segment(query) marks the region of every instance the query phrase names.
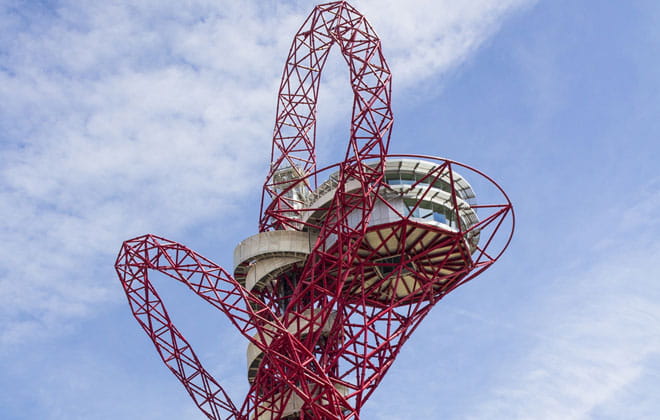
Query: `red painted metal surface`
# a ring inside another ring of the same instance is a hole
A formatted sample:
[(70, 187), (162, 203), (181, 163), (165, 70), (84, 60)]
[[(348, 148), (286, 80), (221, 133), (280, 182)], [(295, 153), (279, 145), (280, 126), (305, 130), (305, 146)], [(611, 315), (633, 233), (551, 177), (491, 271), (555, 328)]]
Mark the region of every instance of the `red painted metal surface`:
[[(153, 342), (162, 360), (180, 381), (198, 406), (209, 419), (358, 419), (362, 408), (377, 387), (403, 345), (428, 312), (444, 295), (484, 271), (500, 257), (513, 235), (513, 211), (505, 192), (486, 175), (460, 163), (434, 157), (388, 155), (389, 135), (392, 122), (390, 72), (381, 51), (379, 39), (365, 18), (347, 2), (335, 2), (317, 6), (294, 37), (280, 88), (271, 163), (263, 191), (259, 238), (272, 238), (286, 231), (309, 240), (309, 252), (302, 256), (284, 248), (277, 252), (263, 253), (263, 262), (281, 264), (255, 283), (245, 284), (251, 269), (256, 272), (259, 255), (237, 268), (234, 276), (207, 259), (180, 244), (150, 234), (124, 242), (115, 264), (134, 316)], [(235, 405), (217, 381), (206, 371), (182, 334), (176, 329), (148, 276), (154, 270), (186, 284), (192, 291), (225, 314), (251, 344), (250, 389), (242, 405)], [(330, 48), (336, 43), (348, 64), (354, 96), (351, 131), (344, 162), (317, 171), (315, 152), (316, 105), (320, 76)], [(427, 168), (402, 187), (385, 176), (396, 172), (391, 166), (407, 160)], [(464, 178), (481, 186), (480, 205), (466, 195)], [(422, 217), (438, 217), (443, 223), (430, 223)], [(375, 219), (374, 211), (388, 215), (388, 220)], [(433, 205), (440, 206), (442, 214), (432, 211)]]

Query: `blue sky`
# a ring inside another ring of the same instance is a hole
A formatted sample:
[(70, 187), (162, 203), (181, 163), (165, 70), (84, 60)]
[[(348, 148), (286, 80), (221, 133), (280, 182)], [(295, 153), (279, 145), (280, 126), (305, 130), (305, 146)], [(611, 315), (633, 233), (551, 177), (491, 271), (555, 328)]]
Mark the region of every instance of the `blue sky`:
[[(354, 3), (378, 31), (394, 75), (395, 124), (390, 151), (444, 156), (481, 169), (504, 186), (516, 208), (517, 232), (509, 250), (494, 267), (441, 301), (416, 332), (364, 410), (364, 419), (655, 419), (660, 411), (660, 240), (660, 76), (660, 5), (655, 1), (608, 2), (600, 1), (415, 1), (403, 2), (367, 0)], [(266, 173), (278, 82), (292, 36), (314, 4), (310, 2), (142, 1), (133, 2), (13, 1), (0, 1), (0, 290), (0, 419), (203, 419), (183, 390), (159, 360), (152, 346), (133, 320), (112, 266), (122, 240), (150, 232), (179, 241), (230, 269), (233, 247), (256, 231), (260, 188)], [(245, 343), (222, 316), (179, 287), (164, 280), (158, 284), (171, 314), (207, 366), (238, 402), (246, 392)], [(320, 105), (319, 160), (333, 163), (344, 149), (350, 103), (347, 74), (336, 52), (324, 74)]]

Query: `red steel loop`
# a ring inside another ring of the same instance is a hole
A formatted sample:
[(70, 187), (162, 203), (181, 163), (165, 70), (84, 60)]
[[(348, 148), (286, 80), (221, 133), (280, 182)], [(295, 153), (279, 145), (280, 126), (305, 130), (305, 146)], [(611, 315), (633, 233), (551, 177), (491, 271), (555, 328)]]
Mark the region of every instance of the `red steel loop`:
[[(135, 318), (152, 341), (161, 358), (209, 420), (359, 420), (361, 410), (387, 372), (402, 347), (434, 305), (455, 288), (476, 277), (498, 260), (511, 241), (515, 224), (514, 210), (504, 190), (483, 172), (451, 160), (423, 155), (387, 155), (393, 118), (391, 107), (391, 76), (377, 36), (365, 18), (345, 1), (317, 5), (293, 39), (279, 92), (271, 165), (263, 188), (259, 233), (244, 240), (235, 248), (234, 275), (185, 246), (151, 234), (125, 241), (114, 265)], [(247, 371), (250, 389), (241, 406), (235, 405), (220, 384), (205, 369), (190, 345), (173, 323), (148, 274), (155, 271), (182, 283), (225, 315), (249, 342)], [(318, 170), (315, 152), (316, 106), (321, 73), (333, 44), (337, 44), (349, 68), (353, 97), (351, 129), (344, 161)]]
[[(391, 74), (382, 53), (380, 41), (372, 27), (360, 13), (347, 3), (342, 1), (317, 6), (296, 34), (284, 70), (278, 98), (277, 114), (272, 144), (271, 165), (263, 188), (260, 230), (283, 229), (297, 229), (286, 214), (300, 207), (295, 197), (287, 196), (283, 190), (290, 178), (303, 178), (316, 170), (315, 139), (316, 121), (316, 107), (321, 73), (332, 45), (337, 43), (349, 67), (351, 83), (354, 94), (350, 136), (342, 178), (354, 177), (362, 182), (365, 192), (382, 173), (382, 160), (388, 149), (390, 129), (393, 119), (391, 108)], [(371, 158), (380, 159), (380, 164), (369, 166), (363, 162)], [(289, 177), (276, 176), (286, 170), (290, 171)], [(308, 185), (310, 193), (316, 185)]]
[[(124, 242), (116, 261), (115, 267), (135, 318), (152, 341), (163, 361), (184, 386), (198, 407), (211, 419), (248, 419), (247, 415), (238, 410), (222, 387), (204, 368), (189, 343), (173, 324), (163, 302), (149, 278), (148, 271), (156, 271), (183, 283), (196, 294), (225, 314), (234, 325), (249, 341), (272, 357), (278, 359), (291, 373), (291, 380), (306, 381), (328, 389), (336, 399), (344, 399), (335, 390), (330, 379), (323, 372), (309, 350), (288, 332), (265, 304), (247, 291), (226, 271), (211, 261), (180, 244), (154, 235), (145, 235)], [(243, 412), (249, 412), (255, 405), (255, 396), (252, 392), (246, 398)], [(273, 345), (277, 340), (285, 341), (279, 345)]]

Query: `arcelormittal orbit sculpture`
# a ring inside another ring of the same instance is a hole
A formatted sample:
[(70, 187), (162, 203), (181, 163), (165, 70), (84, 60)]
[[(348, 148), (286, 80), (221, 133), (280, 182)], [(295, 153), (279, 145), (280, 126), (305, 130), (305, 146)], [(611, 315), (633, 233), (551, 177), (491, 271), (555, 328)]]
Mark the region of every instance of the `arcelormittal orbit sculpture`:
[[(455, 162), (434, 157), (387, 155), (392, 124), (390, 71), (382, 54), (380, 41), (365, 17), (344, 1), (317, 5), (293, 39), (280, 87), (270, 169), (263, 188), (259, 233), (244, 240), (235, 248), (233, 274), (179, 243), (149, 234), (124, 242), (115, 265), (135, 318), (151, 339), (163, 361), (178, 378), (198, 406), (210, 419), (356, 419), (414, 329), (443, 296), (487, 269), (498, 259), (510, 241), (514, 224), (511, 204), (502, 189), (484, 174)], [(186, 339), (175, 327), (149, 277), (150, 270), (160, 272), (187, 285), (192, 291), (225, 314), (248, 340), (247, 371), (250, 391), (240, 407), (234, 404), (216, 380), (205, 370)], [(315, 150), (316, 106), (321, 72), (331, 47), (336, 44), (348, 64), (353, 94), (353, 113), (345, 160), (324, 169), (317, 169)], [(483, 188), (478, 205), (470, 180)]]

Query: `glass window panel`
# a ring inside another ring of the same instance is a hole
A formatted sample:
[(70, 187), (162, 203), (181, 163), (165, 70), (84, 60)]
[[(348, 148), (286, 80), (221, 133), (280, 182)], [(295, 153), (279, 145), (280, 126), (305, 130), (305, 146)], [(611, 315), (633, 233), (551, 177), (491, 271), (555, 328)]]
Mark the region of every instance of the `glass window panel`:
[(442, 223), (447, 224), (447, 222), (446, 218), (444, 214), (440, 212), (435, 212), (433, 213), (434, 219), (434, 221)]
[[(419, 211), (420, 213), (419, 207), (415, 208), (416, 202), (413, 200), (409, 199), (405, 199), (404, 202), (407, 209), (410, 214), (410, 216), (415, 217), (419, 217)], [(414, 207), (415, 209), (413, 210)]]

